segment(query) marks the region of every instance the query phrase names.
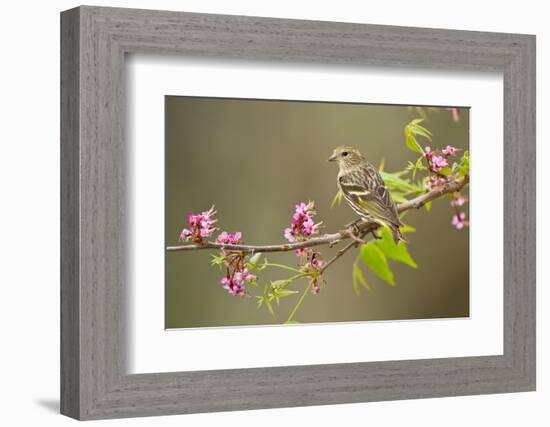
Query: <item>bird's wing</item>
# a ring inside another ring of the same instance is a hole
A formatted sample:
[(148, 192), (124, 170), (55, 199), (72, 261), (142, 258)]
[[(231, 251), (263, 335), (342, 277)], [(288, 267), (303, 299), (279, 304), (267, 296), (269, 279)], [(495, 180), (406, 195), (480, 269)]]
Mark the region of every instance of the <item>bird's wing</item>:
[(365, 211), (374, 217), (388, 223), (399, 226), (401, 223), (398, 216), (396, 208), (389, 191), (377, 170), (371, 166), (364, 166), (355, 171), (349, 173), (340, 177), (339, 182), (343, 193), (348, 196), (347, 199), (354, 207)]

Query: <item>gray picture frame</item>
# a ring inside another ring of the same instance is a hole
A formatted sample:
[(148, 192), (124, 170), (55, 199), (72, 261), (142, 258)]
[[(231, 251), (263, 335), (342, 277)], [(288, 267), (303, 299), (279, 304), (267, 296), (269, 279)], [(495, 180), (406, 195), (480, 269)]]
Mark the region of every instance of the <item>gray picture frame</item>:
[[(173, 12), (82, 6), (61, 13), (61, 401), (61, 413), (80, 420), (314, 405), (524, 391), (535, 390), (535, 36), (493, 33)], [(456, 70), (486, 70), (504, 73), (504, 260), (503, 355), (488, 356), (208, 371), (141, 374), (126, 373), (126, 292), (128, 266), (126, 256), (126, 174), (124, 60), (127, 53), (173, 54), (196, 57), (237, 58), (353, 66), (376, 65)]]

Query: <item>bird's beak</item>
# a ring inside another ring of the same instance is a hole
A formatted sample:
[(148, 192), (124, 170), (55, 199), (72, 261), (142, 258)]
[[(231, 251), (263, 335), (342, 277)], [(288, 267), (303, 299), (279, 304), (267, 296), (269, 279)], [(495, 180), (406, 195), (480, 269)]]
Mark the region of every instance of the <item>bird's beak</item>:
[(333, 155), (329, 157), (327, 161), (332, 162), (332, 161), (336, 161), (336, 156), (334, 153)]

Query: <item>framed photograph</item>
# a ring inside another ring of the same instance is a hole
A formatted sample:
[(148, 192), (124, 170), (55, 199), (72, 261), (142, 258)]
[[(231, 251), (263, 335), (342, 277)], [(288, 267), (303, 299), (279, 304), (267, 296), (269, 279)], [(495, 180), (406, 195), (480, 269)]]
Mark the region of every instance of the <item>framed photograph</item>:
[(61, 413), (77, 419), (101, 419), (535, 390), (535, 36), (82, 6), (61, 13), (61, 202)]

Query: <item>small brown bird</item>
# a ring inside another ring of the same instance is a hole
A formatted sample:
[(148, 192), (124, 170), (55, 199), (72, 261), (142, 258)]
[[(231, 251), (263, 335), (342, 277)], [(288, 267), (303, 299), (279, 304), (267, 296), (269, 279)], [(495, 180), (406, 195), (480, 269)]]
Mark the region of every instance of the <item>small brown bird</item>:
[(403, 224), (399, 218), (396, 206), (381, 176), (374, 166), (367, 162), (361, 153), (356, 148), (348, 146), (340, 146), (335, 148), (332, 155), (328, 160), (337, 162), (339, 169), (337, 184), (339, 189), (352, 209), (365, 221), (388, 226), (392, 233), (395, 244), (402, 240), (407, 242), (399, 229)]

